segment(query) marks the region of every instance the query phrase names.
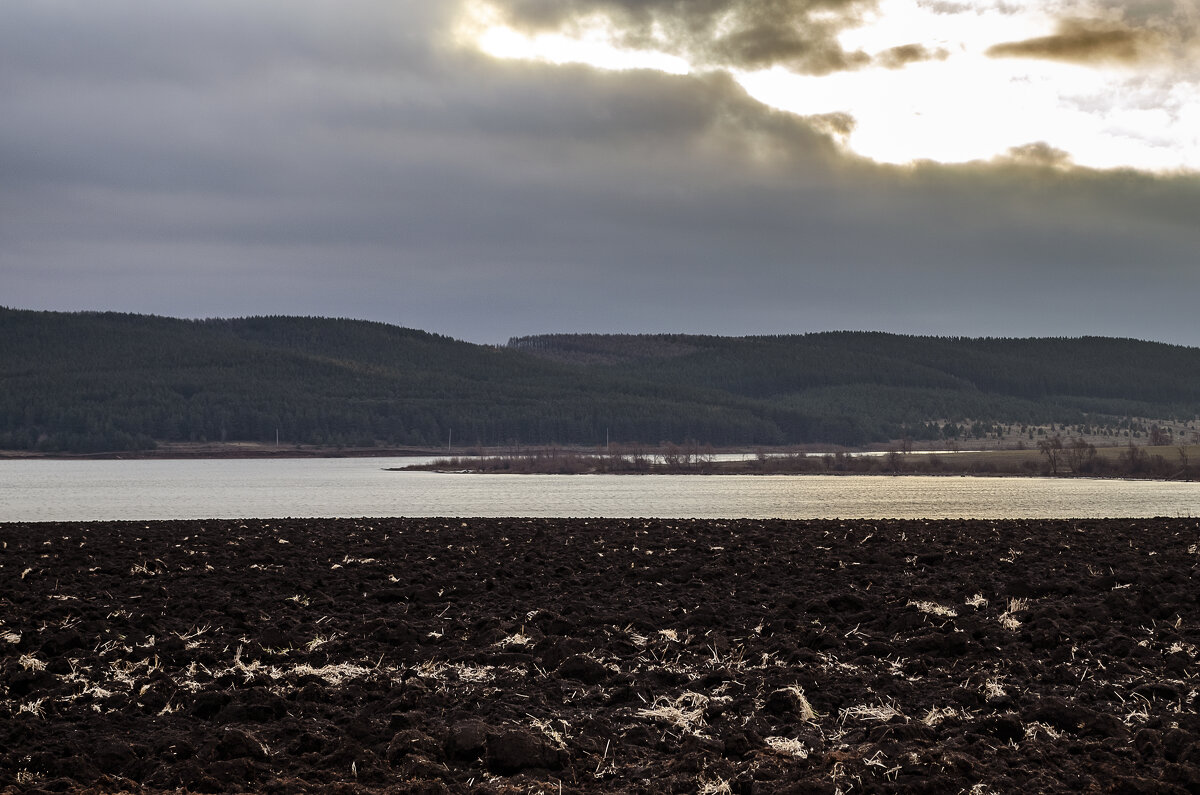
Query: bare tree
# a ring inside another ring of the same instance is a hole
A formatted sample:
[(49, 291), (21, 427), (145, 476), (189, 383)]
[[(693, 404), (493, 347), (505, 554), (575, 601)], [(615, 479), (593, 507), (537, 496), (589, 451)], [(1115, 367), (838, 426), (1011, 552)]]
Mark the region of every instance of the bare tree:
[(1146, 469), (1149, 462), (1149, 457), (1145, 450), (1135, 445), (1131, 438), (1126, 449), (1118, 457), (1129, 473), (1139, 473)]
[(1059, 457), (1064, 447), (1062, 438), (1060, 434), (1056, 433), (1051, 437), (1044, 438), (1038, 442), (1038, 447), (1039, 451), (1046, 455), (1051, 472), (1051, 474), (1057, 474), (1059, 462)]
[(1070, 441), (1065, 449), (1068, 464), (1074, 473), (1079, 473), (1085, 471), (1090, 471), (1094, 463), (1097, 453), (1095, 446), (1087, 441), (1081, 436)]
[(1149, 444), (1152, 446), (1158, 446), (1169, 445), (1172, 440), (1172, 435), (1170, 430), (1156, 425), (1152, 425), (1149, 431)]
[(672, 442), (667, 442), (662, 448), (660, 455), (665, 467), (669, 470), (676, 471), (682, 468), (687, 463), (690, 456), (684, 449)]

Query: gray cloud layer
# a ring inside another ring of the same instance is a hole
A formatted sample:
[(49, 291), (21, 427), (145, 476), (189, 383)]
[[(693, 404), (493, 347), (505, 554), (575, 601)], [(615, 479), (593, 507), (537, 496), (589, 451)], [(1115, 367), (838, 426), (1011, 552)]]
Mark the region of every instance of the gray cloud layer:
[(922, 44), (908, 44), (891, 48), (879, 54), (875, 61), (884, 67), (893, 69), (900, 68), (910, 63), (932, 60), (944, 60), (948, 54), (943, 50), (931, 51)]
[[(845, 157), (828, 138), (851, 122), (843, 117), (806, 120), (765, 109), (720, 75), (685, 77), (495, 61), (455, 47), (448, 39), (454, 4), (422, 0), (229, 2), (186, 0), (171, 3), (9, 0), (0, 39), (0, 304), (33, 308), (114, 309), (191, 316), (291, 313), (367, 317), (489, 342), (541, 331), (791, 332), (835, 328), (1002, 335), (1105, 333), (1200, 344), (1195, 325), (1200, 179), (1072, 170), (1047, 147), (1029, 147), (992, 164), (889, 168)], [(534, 25), (535, 4), (520, 11)]]
[(1162, 47), (1160, 37), (1148, 31), (1109, 22), (1071, 19), (1062, 21), (1057, 34), (1020, 41), (1001, 43), (988, 49), (987, 54), (996, 57), (1026, 57), (1082, 63), (1106, 62), (1137, 63)]

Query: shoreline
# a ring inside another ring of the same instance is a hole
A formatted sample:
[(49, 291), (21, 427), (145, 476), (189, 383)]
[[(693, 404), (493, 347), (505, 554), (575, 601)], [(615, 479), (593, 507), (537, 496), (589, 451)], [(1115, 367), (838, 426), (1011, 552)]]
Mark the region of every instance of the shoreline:
[(676, 477), (681, 476), (715, 477), (728, 476), (775, 477), (832, 477), (908, 478), (914, 477), (998, 479), (1020, 478), (1046, 480), (1079, 480), (1136, 482), (1149, 481), (1169, 483), (1178, 482), (1198, 482), (1196, 477), (1185, 478), (1087, 475), (1061, 474), (1057, 475), (1013, 472), (925, 472), (921, 471), (899, 472), (722, 472), (621, 472), (613, 473), (591, 472), (505, 472), (492, 470), (480, 471), (441, 469), (432, 469), (421, 466), (407, 467), (387, 467), (382, 470), (387, 472), (423, 471), (446, 475), (488, 475), (507, 474), (533, 477), (551, 475), (589, 476), (605, 474), (635, 477), (644, 476)]
[(149, 460), (210, 459), (215, 460), (265, 458), (350, 458), (427, 457), (445, 454), (445, 449), (410, 447), (330, 447), (306, 445), (274, 445), (267, 443), (235, 443), (215, 444), (207, 443), (185, 444), (164, 444), (154, 449), (89, 453), (33, 452), (22, 450), (0, 450), (0, 460)]

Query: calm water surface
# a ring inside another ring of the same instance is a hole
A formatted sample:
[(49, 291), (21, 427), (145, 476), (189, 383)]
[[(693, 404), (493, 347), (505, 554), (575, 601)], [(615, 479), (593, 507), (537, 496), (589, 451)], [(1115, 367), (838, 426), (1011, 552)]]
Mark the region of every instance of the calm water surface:
[(404, 466), (415, 459), (348, 459), (109, 461), (0, 461), (0, 521), (65, 521), (141, 519), (399, 516), (447, 516), (781, 518), (1046, 518), (1200, 516), (1200, 484), (1086, 479), (845, 476), (474, 475), (384, 471), (386, 467)]

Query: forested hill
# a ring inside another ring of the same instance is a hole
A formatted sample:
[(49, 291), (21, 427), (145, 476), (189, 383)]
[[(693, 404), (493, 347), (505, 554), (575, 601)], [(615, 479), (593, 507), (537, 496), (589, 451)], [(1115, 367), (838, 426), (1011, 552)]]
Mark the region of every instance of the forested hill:
[(627, 442), (694, 441), (719, 445), (762, 445), (807, 442), (858, 444), (907, 436), (922, 438), (962, 434), (995, 424), (1083, 423), (1117, 426), (1132, 417), (1194, 419), (1200, 412), (1200, 349), (1116, 339), (956, 339), (845, 332), (773, 337), (555, 335), (512, 339), (506, 347), (483, 346), (381, 323), (336, 319), (276, 317), (196, 321), (111, 313), (55, 313), (0, 309), (0, 448), (57, 451), (119, 450), (150, 446), (157, 441), (272, 441), (277, 433), (288, 443), (343, 445), (443, 445), (452, 433), (457, 446), (510, 444)]
[(1200, 403), (1200, 349), (1125, 339), (1094, 337), (1033, 339), (925, 337), (869, 332), (826, 332), (803, 335), (744, 337), (676, 335), (545, 335), (510, 339), (508, 347), (553, 361), (591, 367), (605, 365), (641, 376), (700, 385), (753, 397), (772, 397), (837, 385), (904, 387), (959, 391), (975, 389), (985, 393), (1035, 400), (1064, 398), (1085, 407), (1090, 399), (1123, 400), (1184, 412)]

